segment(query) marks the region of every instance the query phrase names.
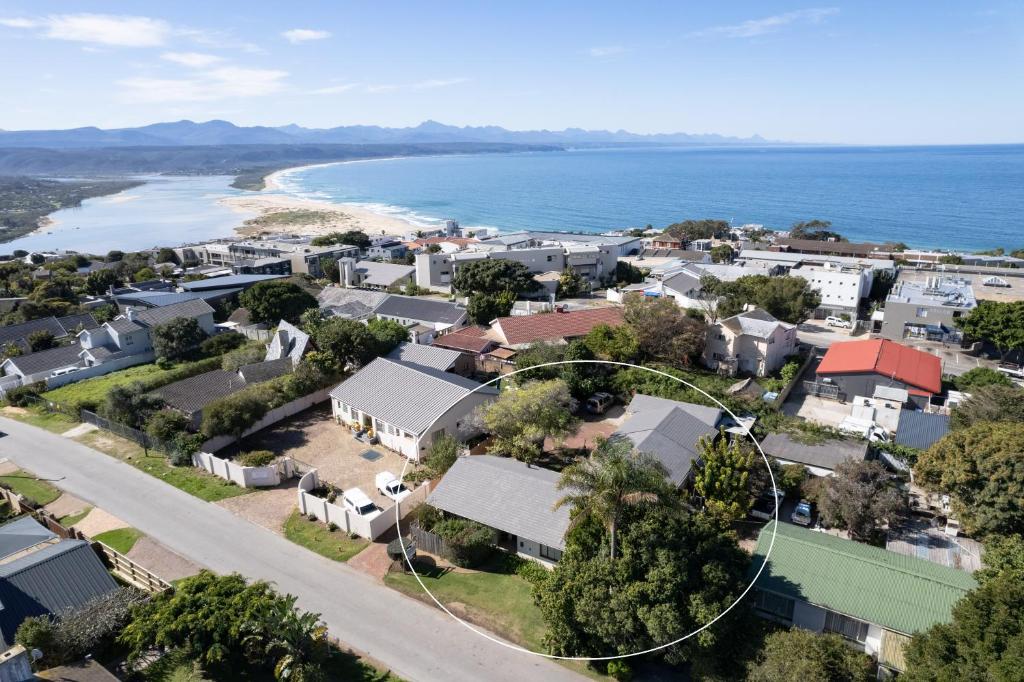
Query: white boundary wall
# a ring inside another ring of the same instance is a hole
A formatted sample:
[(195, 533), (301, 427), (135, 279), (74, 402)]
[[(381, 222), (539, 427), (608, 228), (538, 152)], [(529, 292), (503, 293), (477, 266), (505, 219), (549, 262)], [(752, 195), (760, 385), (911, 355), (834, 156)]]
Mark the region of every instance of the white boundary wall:
[(312, 469), (301, 477), (298, 486), (298, 505), (300, 513), (307, 516), (311, 514), (321, 521), (327, 524), (333, 523), (346, 533), (355, 534), (373, 541), (395, 525), (395, 507), (399, 506), (399, 515), (401, 519), (426, 499), (428, 486), (422, 485), (412, 491), (411, 495), (400, 503), (396, 503), (386, 508), (379, 514), (371, 518), (360, 516), (350, 512), (341, 505), (332, 503), (322, 498), (313, 495), (309, 492), (319, 486), (319, 478), (316, 470)]
[(261, 487), (272, 487), (280, 484), (281, 480), (292, 477), (294, 469), (291, 459), (287, 457), (279, 463), (274, 463), (266, 466), (256, 467), (241, 466), (235, 463), (206, 452), (197, 452), (192, 455), (192, 461), (195, 466), (203, 469), (212, 474), (233, 482), (244, 488)]
[(151, 350), (143, 353), (118, 358), (96, 365), (81, 368), (69, 373), (45, 379), (47, 389), (53, 389), (68, 384), (86, 379), (111, 373), (115, 371), (142, 364), (153, 362), (156, 358)]
[[(246, 437), (312, 406), (328, 399), (330, 391), (333, 387), (327, 387), (296, 399), (279, 407), (272, 409), (251, 427), (242, 433), (242, 438)], [(202, 450), (210, 452), (215, 452), (237, 441), (233, 436), (222, 435), (211, 438), (202, 444)]]

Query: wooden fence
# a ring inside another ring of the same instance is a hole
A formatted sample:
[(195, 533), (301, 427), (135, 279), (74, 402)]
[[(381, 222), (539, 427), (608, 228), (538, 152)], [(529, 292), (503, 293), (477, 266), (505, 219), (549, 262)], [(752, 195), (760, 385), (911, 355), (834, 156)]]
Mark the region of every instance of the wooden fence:
[(417, 551), (424, 551), (433, 555), (443, 557), (447, 557), (451, 556), (450, 548), (446, 540), (435, 534), (422, 528), (419, 523), (414, 521), (410, 524), (409, 529), (410, 535), (416, 543), (416, 547)]

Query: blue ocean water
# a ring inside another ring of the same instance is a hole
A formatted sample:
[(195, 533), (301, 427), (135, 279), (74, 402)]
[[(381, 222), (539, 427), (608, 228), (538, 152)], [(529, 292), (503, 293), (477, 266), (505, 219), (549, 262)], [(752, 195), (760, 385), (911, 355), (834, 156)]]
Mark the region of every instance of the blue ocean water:
[(786, 230), (793, 222), (815, 218), (831, 220), (835, 230), (855, 241), (902, 241), (914, 247), (944, 247), (971, 250), (1024, 247), (1024, 145), (997, 146), (793, 148), (651, 148), (424, 157), (337, 164), (293, 170), (282, 179), (285, 191), (309, 197), (362, 204), (427, 225), (450, 216), (466, 226), (596, 232), (646, 225), (662, 226), (686, 218), (716, 218)]

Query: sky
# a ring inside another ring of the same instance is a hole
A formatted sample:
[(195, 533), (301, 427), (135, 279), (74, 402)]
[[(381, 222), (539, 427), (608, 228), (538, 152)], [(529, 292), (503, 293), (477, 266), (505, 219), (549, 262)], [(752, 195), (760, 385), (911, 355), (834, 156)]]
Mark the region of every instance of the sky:
[(744, 137), (757, 134), (772, 140), (853, 144), (1024, 143), (1024, 4), (1015, 0), (806, 2), (482, 2), (216, 1), (135, 2), (0, 0), (0, 129), (139, 126), (160, 121), (226, 119), (240, 125), (299, 125), (319, 127), (360, 124), (403, 127), (430, 119), (453, 125), (497, 125), (516, 130), (578, 128), (662, 132), (716, 133)]

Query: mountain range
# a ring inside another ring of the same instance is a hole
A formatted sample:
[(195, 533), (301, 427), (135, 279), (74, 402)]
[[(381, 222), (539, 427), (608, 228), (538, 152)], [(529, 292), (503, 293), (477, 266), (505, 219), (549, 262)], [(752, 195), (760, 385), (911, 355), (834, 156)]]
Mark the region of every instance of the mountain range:
[(507, 144), (583, 146), (635, 144), (684, 145), (754, 145), (771, 143), (759, 136), (741, 138), (710, 134), (667, 133), (659, 134), (637, 134), (626, 131), (588, 130), (581, 129), (514, 131), (497, 126), (459, 127), (428, 120), (414, 127), (396, 128), (360, 125), (325, 128), (308, 128), (293, 124), (278, 127), (256, 126), (238, 126), (222, 119), (200, 122), (182, 120), (130, 128), (104, 129), (89, 127), (61, 130), (0, 131), (0, 147), (89, 148), (107, 147), (308, 144), (410, 144), (433, 143), (500, 143)]

